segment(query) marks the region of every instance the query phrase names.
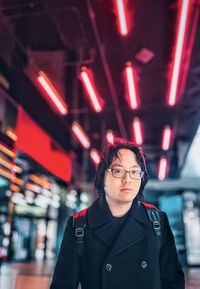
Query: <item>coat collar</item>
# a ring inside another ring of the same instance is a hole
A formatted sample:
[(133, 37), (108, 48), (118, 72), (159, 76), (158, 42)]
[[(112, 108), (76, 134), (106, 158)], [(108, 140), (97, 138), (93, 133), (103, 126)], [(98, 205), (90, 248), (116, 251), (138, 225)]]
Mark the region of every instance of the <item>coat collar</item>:
[[(104, 196), (100, 196), (88, 209), (88, 214), (87, 212), (88, 218), (88, 222), (90, 227), (93, 228), (101, 226), (113, 220), (113, 216), (111, 212), (107, 202)], [(149, 221), (148, 216), (146, 212), (146, 210), (137, 199), (133, 201), (133, 202), (129, 212), (128, 211), (129, 217), (129, 218), (133, 218), (142, 223), (146, 225), (151, 226), (151, 224)]]
[(88, 210), (87, 216), (88, 218), (88, 223), (89, 227), (93, 230), (94, 235), (103, 242), (103, 243), (111, 248), (109, 255), (114, 255), (125, 249), (130, 246), (135, 244), (146, 237), (146, 231), (144, 225), (151, 226), (151, 224), (148, 219), (147, 213), (145, 212), (145, 208), (135, 199), (130, 210), (128, 213), (127, 219), (121, 231), (113, 244), (110, 244), (111, 237), (113, 232), (113, 217), (106, 200), (103, 196), (96, 200)]

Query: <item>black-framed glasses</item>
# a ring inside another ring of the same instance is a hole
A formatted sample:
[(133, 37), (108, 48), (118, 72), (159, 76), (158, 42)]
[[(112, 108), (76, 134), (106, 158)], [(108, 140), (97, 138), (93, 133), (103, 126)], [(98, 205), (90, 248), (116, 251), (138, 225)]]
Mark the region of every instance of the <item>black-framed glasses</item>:
[(129, 171), (124, 169), (114, 168), (108, 168), (107, 171), (111, 172), (113, 177), (118, 178), (124, 178), (128, 172), (128, 175), (129, 173), (130, 178), (139, 180), (143, 178), (144, 172), (140, 170), (133, 170)]

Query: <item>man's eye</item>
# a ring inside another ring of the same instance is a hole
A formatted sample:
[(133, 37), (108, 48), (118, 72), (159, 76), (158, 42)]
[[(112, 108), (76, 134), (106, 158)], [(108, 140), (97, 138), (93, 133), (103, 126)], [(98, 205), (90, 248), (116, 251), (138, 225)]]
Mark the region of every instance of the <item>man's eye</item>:
[(134, 170), (133, 169), (132, 174), (136, 175), (140, 175), (140, 171), (136, 170)]
[(117, 174), (121, 173), (121, 170), (119, 169), (113, 169), (114, 174), (115, 173), (119, 173)]

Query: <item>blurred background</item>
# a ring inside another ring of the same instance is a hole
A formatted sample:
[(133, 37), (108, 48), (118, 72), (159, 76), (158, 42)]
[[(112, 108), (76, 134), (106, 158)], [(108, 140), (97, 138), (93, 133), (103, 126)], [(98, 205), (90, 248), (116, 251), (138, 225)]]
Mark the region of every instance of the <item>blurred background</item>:
[(93, 182), (95, 170), (98, 164), (101, 151), (107, 143), (113, 143), (116, 137), (135, 141), (145, 152), (150, 180), (145, 189), (145, 200), (154, 204), (167, 213), (174, 235), (180, 259), (186, 273), (187, 289), (200, 289), (200, 106), (200, 0), (40, 0), (0, 0), (0, 265), (0, 287), (4, 289), (48, 288), (51, 276), (67, 219), (73, 213), (90, 205), (96, 197)]

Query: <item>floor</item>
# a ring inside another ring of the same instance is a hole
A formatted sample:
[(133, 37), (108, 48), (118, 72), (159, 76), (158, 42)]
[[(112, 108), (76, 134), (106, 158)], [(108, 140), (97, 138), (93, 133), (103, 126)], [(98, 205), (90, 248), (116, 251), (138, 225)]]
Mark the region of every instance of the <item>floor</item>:
[[(48, 262), (46, 263), (30, 263), (26, 264), (22, 263), (9, 263), (3, 264), (0, 270), (0, 289), (48, 289), (49, 287), (51, 276), (53, 269), (53, 262)], [(186, 289), (200, 289), (200, 268), (192, 268), (185, 270), (186, 284)]]

